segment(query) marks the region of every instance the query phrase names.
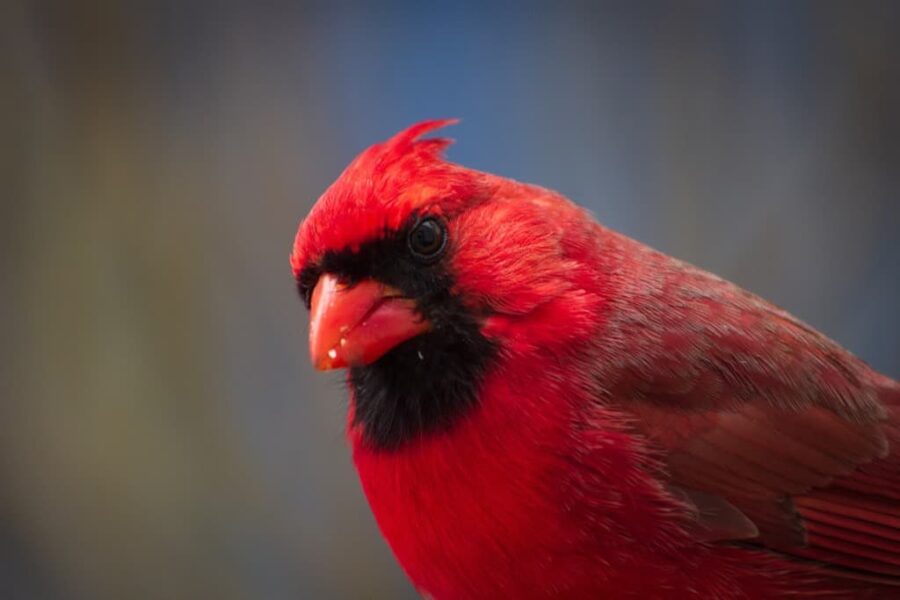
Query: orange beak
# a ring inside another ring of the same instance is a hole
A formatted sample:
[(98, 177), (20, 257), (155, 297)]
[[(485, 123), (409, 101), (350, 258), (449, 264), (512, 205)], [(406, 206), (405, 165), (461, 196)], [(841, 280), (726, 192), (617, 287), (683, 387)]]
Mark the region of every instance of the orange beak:
[(341, 284), (335, 276), (326, 274), (321, 276), (312, 294), (309, 343), (312, 362), (316, 369), (326, 370), (370, 364), (399, 344), (430, 329), (430, 323), (417, 314), (414, 301), (404, 297), (398, 290), (372, 280), (365, 280), (351, 287)]

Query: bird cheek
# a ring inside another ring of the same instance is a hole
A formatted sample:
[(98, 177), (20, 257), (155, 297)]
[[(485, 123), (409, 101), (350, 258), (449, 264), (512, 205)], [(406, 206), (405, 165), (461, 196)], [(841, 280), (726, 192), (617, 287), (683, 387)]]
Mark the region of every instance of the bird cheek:
[(508, 352), (522, 354), (532, 352), (565, 351), (592, 337), (602, 322), (599, 318), (600, 312), (597, 297), (585, 294), (572, 294), (556, 298), (541, 305), (524, 315), (494, 315), (486, 319), (481, 329), (484, 336), (500, 343)]

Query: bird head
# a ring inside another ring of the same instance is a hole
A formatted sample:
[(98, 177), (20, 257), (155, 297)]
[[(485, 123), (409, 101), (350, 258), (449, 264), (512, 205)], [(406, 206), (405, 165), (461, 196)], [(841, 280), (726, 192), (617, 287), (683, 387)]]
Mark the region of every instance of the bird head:
[(313, 365), (320, 370), (348, 368), (354, 394), (353, 417), (368, 442), (380, 447), (395, 447), (428, 430), (447, 427), (478, 402), (478, 387), (488, 369), (512, 356), (547, 350), (588, 325), (590, 295), (577, 279), (589, 276), (578, 260), (592, 249), (591, 222), (578, 207), (553, 192), (445, 162), (441, 154), (451, 141), (440, 138), (422, 139), (427, 132), (456, 122), (448, 119), (418, 123), (360, 154), (319, 199), (298, 230), (290, 260), (300, 293), (310, 312), (309, 349)]

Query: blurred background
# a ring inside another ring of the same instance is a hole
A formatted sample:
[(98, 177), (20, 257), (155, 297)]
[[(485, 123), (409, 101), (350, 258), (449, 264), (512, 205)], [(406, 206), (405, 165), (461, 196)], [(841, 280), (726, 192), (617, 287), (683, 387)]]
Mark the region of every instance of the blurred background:
[(469, 166), (554, 188), (587, 206), (607, 225), (737, 282), (796, 313), (892, 377), (900, 374), (900, 2), (791, 2), (441, 3), (427, 3), (33, 2), (3, 0), (0, 20), (0, 330), (0, 597), (19, 599), (176, 599), (413, 598), (413, 592), (382, 541), (359, 490), (342, 436), (345, 397), (339, 377), (312, 373), (305, 350), (306, 319), (286, 260), (297, 224), (318, 196), (360, 150), (419, 119), (461, 116), (448, 157)]

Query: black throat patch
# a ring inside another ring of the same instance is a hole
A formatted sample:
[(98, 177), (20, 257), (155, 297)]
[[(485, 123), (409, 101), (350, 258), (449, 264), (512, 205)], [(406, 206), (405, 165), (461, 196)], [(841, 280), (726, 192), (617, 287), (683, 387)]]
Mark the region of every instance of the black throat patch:
[(405, 295), (416, 300), (417, 308), (433, 325), (430, 331), (398, 345), (372, 364), (351, 368), (349, 380), (354, 396), (354, 425), (361, 428), (365, 442), (378, 450), (394, 450), (417, 437), (449, 428), (477, 405), (479, 388), (485, 372), (497, 351), (496, 345), (481, 334), (477, 318), (452, 294), (453, 278), (446, 268), (447, 256), (432, 264), (424, 264), (409, 253), (406, 244), (408, 227), (363, 245), (355, 252), (348, 250), (326, 253), (318, 264), (304, 268), (298, 279), (301, 295), (307, 298), (320, 273), (331, 273), (351, 284), (367, 278), (375, 279), (402, 290)]

